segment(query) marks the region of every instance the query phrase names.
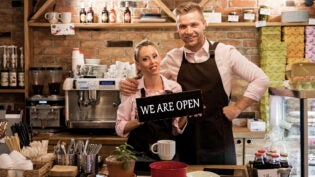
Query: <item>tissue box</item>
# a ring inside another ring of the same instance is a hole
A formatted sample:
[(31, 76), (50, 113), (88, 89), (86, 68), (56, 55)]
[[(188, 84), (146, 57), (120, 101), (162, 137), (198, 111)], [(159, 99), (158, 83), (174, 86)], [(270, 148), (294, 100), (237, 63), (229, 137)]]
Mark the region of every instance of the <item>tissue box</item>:
[(266, 129), (266, 123), (264, 121), (260, 120), (248, 119), (247, 122), (247, 128), (251, 131), (265, 131)]

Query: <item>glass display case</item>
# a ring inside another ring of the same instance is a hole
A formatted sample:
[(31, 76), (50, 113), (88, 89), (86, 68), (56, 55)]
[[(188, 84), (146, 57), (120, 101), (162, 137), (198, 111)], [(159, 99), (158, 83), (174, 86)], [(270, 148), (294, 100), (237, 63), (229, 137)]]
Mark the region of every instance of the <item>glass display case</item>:
[(283, 140), (286, 141), (288, 149), (290, 152), (293, 163), (295, 163), (291, 165), (295, 168), (291, 176), (311, 177), (315, 177), (315, 90), (292, 90), (281, 88), (269, 88), (270, 100), (269, 104), (270, 110), (270, 128), (279, 127), (283, 128)]

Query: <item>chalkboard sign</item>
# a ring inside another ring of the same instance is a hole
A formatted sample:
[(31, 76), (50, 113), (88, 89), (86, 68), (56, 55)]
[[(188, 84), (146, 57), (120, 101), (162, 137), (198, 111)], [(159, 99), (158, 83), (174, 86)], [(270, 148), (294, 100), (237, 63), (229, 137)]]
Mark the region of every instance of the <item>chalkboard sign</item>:
[(192, 91), (186, 91), (182, 92), (163, 95), (154, 96), (141, 98), (136, 99), (138, 115), (139, 117), (139, 121), (142, 122), (150, 120), (159, 120), (169, 118), (179, 117), (187, 115), (192, 115), (204, 112), (203, 111), (202, 95), (201, 90), (194, 90)]

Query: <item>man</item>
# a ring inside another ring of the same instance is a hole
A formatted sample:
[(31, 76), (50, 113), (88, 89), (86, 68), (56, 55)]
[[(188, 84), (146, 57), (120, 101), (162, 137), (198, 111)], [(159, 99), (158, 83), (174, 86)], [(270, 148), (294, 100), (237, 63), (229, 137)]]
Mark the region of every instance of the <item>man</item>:
[[(197, 4), (192, 2), (185, 2), (176, 8), (176, 17), (177, 29), (180, 37), (185, 44), (183, 47), (174, 49), (167, 53), (161, 64), (161, 74), (170, 79), (177, 81), (182, 87), (184, 91), (197, 89), (201, 89), (203, 94), (203, 102), (205, 105), (205, 111), (202, 117), (188, 119), (188, 122), (183, 134), (179, 136), (177, 143), (178, 151), (180, 160), (189, 164), (236, 164), (236, 156), (232, 130), (232, 120), (238, 116), (241, 112), (253, 103), (259, 100), (269, 86), (269, 79), (261, 69), (241, 54), (235, 47), (206, 40), (204, 33), (206, 24), (201, 7)], [(235, 75), (239, 76), (250, 83), (242, 96), (233, 104), (229, 104), (232, 87), (232, 80)], [(127, 79), (121, 82), (121, 90), (123, 94), (129, 94), (134, 92), (137, 80)]]

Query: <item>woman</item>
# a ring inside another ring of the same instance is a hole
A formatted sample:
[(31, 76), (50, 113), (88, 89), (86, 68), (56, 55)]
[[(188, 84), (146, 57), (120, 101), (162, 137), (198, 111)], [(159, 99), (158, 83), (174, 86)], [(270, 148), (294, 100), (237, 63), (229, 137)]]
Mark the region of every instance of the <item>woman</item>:
[(174, 81), (168, 80), (160, 74), (160, 66), (161, 58), (156, 48), (155, 44), (147, 40), (143, 40), (135, 47), (134, 56), (138, 74), (138, 79), (139, 85), (136, 93), (129, 96), (122, 95), (120, 104), (117, 111), (116, 130), (117, 134), (122, 137), (128, 137), (127, 143), (133, 146), (136, 151), (147, 153), (149, 152), (150, 145), (161, 139), (173, 139), (173, 135), (181, 134), (187, 122), (186, 117), (182, 118), (167, 119), (156, 121), (139, 122), (136, 109), (136, 98), (159, 95), (176, 92), (181, 92), (182, 90), (180, 85)]

